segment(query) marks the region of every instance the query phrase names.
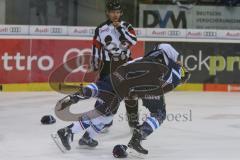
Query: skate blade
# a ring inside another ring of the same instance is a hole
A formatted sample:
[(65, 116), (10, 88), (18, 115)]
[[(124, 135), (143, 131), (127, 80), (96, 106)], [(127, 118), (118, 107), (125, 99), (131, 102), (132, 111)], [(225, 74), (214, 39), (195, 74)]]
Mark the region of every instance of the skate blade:
[(128, 158), (133, 159), (147, 159), (147, 155), (140, 153), (135, 150), (131, 148), (128, 148), (127, 150), (128, 154)]
[(60, 141), (60, 139), (58, 135), (56, 134), (51, 134), (51, 137), (58, 148), (62, 153), (66, 153), (67, 151)]

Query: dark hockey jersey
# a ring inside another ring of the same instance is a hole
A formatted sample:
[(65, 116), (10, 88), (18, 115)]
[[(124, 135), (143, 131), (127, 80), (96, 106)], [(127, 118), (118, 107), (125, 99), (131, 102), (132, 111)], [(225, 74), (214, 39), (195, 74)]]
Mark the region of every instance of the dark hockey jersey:
[(145, 57), (152, 57), (161, 61), (161, 63), (167, 66), (169, 70), (169, 72), (162, 78), (166, 81), (165, 82), (162, 87), (164, 87), (163, 88), (167, 86), (167, 87), (171, 86), (171, 88), (174, 88), (180, 84), (181, 80), (181, 65), (177, 63), (177, 59), (179, 54), (171, 45), (167, 44), (159, 44), (161, 45), (157, 45), (154, 50), (145, 55)]
[(167, 74), (163, 77), (163, 79), (165, 82), (162, 87), (162, 88), (166, 88), (166, 90), (171, 90), (177, 86), (181, 83), (181, 65), (177, 63), (177, 59), (179, 54), (171, 45), (167, 44), (158, 44), (154, 49), (154, 50), (148, 53), (143, 57), (138, 58), (128, 62), (129, 63), (131, 63), (139, 60), (145, 57), (151, 58), (155, 61), (167, 66), (169, 70)]

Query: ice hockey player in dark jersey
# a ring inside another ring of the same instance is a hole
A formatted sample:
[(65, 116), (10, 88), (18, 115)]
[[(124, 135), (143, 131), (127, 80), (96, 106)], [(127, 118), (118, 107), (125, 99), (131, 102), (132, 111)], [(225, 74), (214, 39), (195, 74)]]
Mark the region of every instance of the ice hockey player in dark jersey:
[[(124, 145), (116, 145), (113, 150), (114, 157), (127, 157), (127, 151), (134, 154), (133, 151), (137, 152), (137, 156), (142, 156), (138, 154), (148, 155), (148, 150), (141, 146), (141, 142), (154, 132), (162, 124), (166, 117), (166, 106), (164, 102), (164, 94), (171, 91), (176, 87), (181, 84), (186, 82), (190, 78), (190, 74), (177, 60), (179, 53), (169, 44), (157, 44), (152, 51), (148, 53), (143, 57), (138, 58), (125, 64), (119, 69), (117, 69), (113, 75), (113, 81), (116, 92), (120, 97), (131, 98), (138, 98), (142, 99), (144, 106), (149, 110), (150, 114), (143, 123), (134, 129), (132, 137), (128, 144), (128, 148)], [(154, 72), (158, 65), (159, 65), (158, 71), (165, 74), (156, 74), (158, 72)], [(153, 71), (155, 74), (148, 74), (143, 78), (145, 74)], [(125, 90), (120, 90), (123, 86), (120, 84), (125, 84)], [(149, 64), (153, 64), (155, 68), (148, 67)], [(152, 87), (160, 86), (160, 89)], [(124, 97), (120, 91), (125, 94)], [(149, 77), (152, 80), (148, 81)], [(126, 83), (129, 79), (129, 84)], [(139, 77), (138, 79), (135, 77)], [(158, 91), (160, 92), (153, 92)]]
[(132, 137), (128, 144), (128, 147), (133, 149), (138, 152), (144, 154), (148, 154), (148, 150), (144, 149), (141, 145), (141, 141), (145, 139), (150, 135), (157, 129), (158, 129), (165, 119), (166, 117), (166, 107), (164, 102), (162, 102), (164, 98), (164, 94), (172, 90), (179, 85), (186, 82), (190, 77), (190, 74), (177, 60), (179, 54), (171, 45), (167, 44), (159, 44), (150, 52), (148, 53), (143, 57), (136, 60), (134, 61), (138, 61), (145, 58), (149, 59), (149, 58), (153, 60), (155, 62), (160, 63), (168, 67), (168, 71), (166, 75), (164, 75), (163, 79), (165, 83), (161, 86), (163, 90), (163, 94), (158, 96), (152, 97), (147, 97), (142, 99), (144, 105), (150, 112), (150, 116), (147, 117), (145, 121), (134, 130)]
[[(150, 116), (140, 125), (134, 129), (133, 135), (128, 145), (128, 147), (133, 149), (140, 153), (144, 154), (148, 154), (148, 151), (141, 146), (141, 141), (145, 139), (157, 129), (162, 123), (166, 117), (166, 112), (164, 98), (164, 93), (171, 91), (177, 86), (187, 81), (190, 75), (186, 69), (176, 61), (179, 54), (171, 45), (167, 44), (158, 44), (152, 51), (148, 53), (143, 57), (134, 60), (124, 64), (127, 65), (138, 61), (151, 60), (154, 62), (162, 64), (168, 68), (168, 72), (163, 78), (164, 83), (160, 86), (163, 88), (163, 94), (160, 94), (154, 97), (148, 97), (142, 98), (143, 104), (150, 112)], [(118, 108), (111, 106), (116, 99), (118, 103), (123, 99), (116, 98), (115, 92), (112, 92), (112, 97), (107, 96), (108, 100), (103, 97), (102, 104), (104, 104), (100, 108), (96, 108), (92, 111), (98, 116), (91, 117), (88, 115), (82, 116), (80, 120), (65, 128), (63, 134), (59, 134), (63, 144), (68, 151), (71, 148), (69, 140), (72, 134), (80, 132), (88, 128), (94, 128), (93, 130), (89, 130), (87, 134), (97, 134), (96, 130), (101, 131), (104, 127), (104, 125), (112, 121), (112, 119)], [(98, 97), (101, 92), (96, 84), (91, 84), (86, 87), (84, 87), (82, 96), (89, 97)], [(101, 109), (105, 110), (107, 107), (108, 111), (105, 115)], [(75, 103), (73, 98), (71, 103)], [(113, 88), (108, 90), (113, 90)], [(111, 102), (110, 104), (107, 102)]]

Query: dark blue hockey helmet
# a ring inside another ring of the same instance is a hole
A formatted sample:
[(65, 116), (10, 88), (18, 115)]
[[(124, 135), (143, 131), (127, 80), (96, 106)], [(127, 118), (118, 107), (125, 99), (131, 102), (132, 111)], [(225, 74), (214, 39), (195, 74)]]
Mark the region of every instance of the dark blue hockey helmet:
[(117, 158), (126, 158), (128, 154), (126, 150), (127, 150), (127, 146), (125, 145), (118, 145), (114, 146), (114, 147), (112, 152), (114, 157)]
[(56, 119), (51, 115), (44, 115), (41, 119), (41, 123), (44, 124), (52, 124), (56, 122)]

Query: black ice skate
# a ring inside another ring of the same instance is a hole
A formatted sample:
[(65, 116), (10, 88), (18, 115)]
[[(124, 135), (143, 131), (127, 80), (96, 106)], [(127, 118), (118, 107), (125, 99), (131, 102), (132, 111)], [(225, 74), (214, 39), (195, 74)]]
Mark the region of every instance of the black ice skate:
[(98, 145), (98, 141), (95, 140), (90, 137), (88, 132), (85, 132), (83, 136), (79, 141), (79, 146), (82, 148), (93, 148), (97, 146)]
[(132, 138), (131, 139), (129, 143), (128, 142), (128, 147), (132, 149), (141, 154), (145, 154), (144, 155), (148, 154), (148, 150), (144, 149), (141, 145), (141, 141), (143, 140), (142, 134), (140, 133), (138, 129), (134, 129)]
[(58, 135), (61, 141), (63, 146), (64, 146), (66, 150), (70, 150), (71, 149), (70, 142), (71, 141), (73, 141), (73, 134), (69, 128), (67, 127), (65, 128), (63, 128), (57, 131), (57, 135)]

